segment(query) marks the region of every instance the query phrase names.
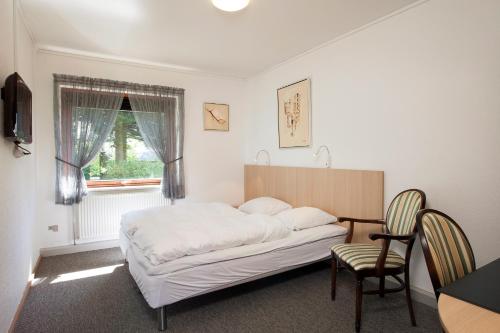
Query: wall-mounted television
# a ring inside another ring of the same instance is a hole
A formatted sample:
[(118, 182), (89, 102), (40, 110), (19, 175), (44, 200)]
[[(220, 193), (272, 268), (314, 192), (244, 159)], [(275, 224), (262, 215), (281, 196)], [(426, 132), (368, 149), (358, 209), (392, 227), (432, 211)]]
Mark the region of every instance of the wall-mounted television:
[(18, 143), (28, 144), (32, 142), (32, 94), (30, 90), (19, 74), (17, 72), (6, 78), (5, 87), (1, 89), (1, 97), (4, 102), (4, 136), (9, 140)]

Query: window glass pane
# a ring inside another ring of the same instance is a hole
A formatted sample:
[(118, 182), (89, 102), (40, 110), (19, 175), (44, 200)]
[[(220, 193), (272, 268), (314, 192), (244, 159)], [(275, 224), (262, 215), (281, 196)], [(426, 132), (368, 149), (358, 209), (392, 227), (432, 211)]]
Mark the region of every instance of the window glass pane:
[(163, 163), (158, 160), (154, 152), (146, 146), (144, 141), (140, 134), (136, 121), (131, 111), (119, 111), (113, 130), (99, 153), (89, 166), (83, 169), (86, 180), (113, 180), (140, 179), (161, 178), (163, 170)]

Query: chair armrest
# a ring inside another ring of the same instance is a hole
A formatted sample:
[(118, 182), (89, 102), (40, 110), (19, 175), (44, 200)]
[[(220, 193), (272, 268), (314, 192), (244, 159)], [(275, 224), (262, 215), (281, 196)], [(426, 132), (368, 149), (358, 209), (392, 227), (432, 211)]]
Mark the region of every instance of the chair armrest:
[(385, 223), (385, 221), (384, 220), (372, 219), (365, 219), (346, 217), (339, 217), (338, 220), (338, 222), (352, 222), (363, 223), (380, 224), (384, 225)]
[(394, 235), (386, 233), (370, 233), (368, 237), (372, 240), (384, 239), (382, 240), (390, 240), (407, 241), (412, 239), (416, 237), (416, 233), (409, 234), (405, 235)]
[(374, 240), (382, 239), (382, 248), (376, 263), (376, 271), (379, 276), (384, 276), (385, 264), (386, 258), (388, 253), (391, 240), (396, 240), (406, 242), (410, 241), (416, 237), (416, 233), (409, 234), (403, 235), (394, 235), (386, 233), (369, 233), (369, 239)]
[(364, 223), (385, 225), (385, 220), (369, 219), (352, 218), (348, 217), (340, 217), (339, 219), (338, 217), (338, 222), (349, 222), (348, 232), (346, 238), (346, 243), (351, 243), (354, 231), (354, 224), (357, 223)]

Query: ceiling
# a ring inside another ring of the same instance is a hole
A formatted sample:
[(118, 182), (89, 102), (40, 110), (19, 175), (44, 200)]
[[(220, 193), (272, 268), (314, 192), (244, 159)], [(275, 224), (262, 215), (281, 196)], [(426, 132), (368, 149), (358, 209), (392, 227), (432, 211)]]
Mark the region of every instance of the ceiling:
[(188, 69), (199, 70), (240, 77), (248, 77), (375, 20), (410, 4), (417, 0), (251, 0), (248, 8), (236, 13), (226, 13), (214, 8), (208, 0), (20, 0), (26, 22), (37, 44), (46, 47), (70, 49), (124, 58), (139, 59), (145, 61), (182, 66)]

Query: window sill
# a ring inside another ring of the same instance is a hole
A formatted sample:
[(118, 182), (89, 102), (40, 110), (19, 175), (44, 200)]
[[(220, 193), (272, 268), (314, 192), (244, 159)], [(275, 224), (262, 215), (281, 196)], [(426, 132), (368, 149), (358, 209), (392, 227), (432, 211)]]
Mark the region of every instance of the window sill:
[(161, 189), (161, 185), (135, 185), (133, 186), (117, 186), (95, 187), (90, 187), (88, 188), (88, 192), (106, 192), (125, 191), (134, 191), (155, 190), (159, 190)]
[(152, 186), (157, 186), (161, 184), (161, 179), (155, 178), (149, 179), (134, 179), (112, 180), (87, 180), (86, 183), (88, 189), (95, 188), (106, 188), (125, 187), (129, 187)]

